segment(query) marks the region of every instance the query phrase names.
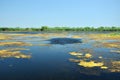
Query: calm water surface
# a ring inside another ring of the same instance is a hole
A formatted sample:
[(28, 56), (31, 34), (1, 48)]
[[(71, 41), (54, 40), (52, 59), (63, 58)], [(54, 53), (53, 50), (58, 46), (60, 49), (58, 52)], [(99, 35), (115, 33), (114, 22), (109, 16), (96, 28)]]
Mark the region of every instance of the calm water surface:
[[(120, 54), (110, 54), (109, 49), (107, 48), (99, 47), (95, 47), (91, 44), (93, 43), (92, 40), (85, 43), (79, 42), (81, 43), (73, 43), (59, 44), (59, 41), (58, 44), (52, 44), (50, 40), (51, 38), (47, 40), (44, 40), (40, 37), (15, 37), (14, 40), (6, 40), (9, 41), (21, 41), (31, 43), (35, 45), (31, 46), (22, 46), (22, 48), (26, 48), (30, 50), (23, 50), (20, 52), (27, 53), (31, 53), (32, 57), (33, 58), (27, 59), (23, 59), (9, 58), (5, 58), (7, 59), (0, 58), (0, 80), (120, 80), (120, 73), (112, 73), (106, 70), (103, 70), (99, 68), (85, 68), (78, 65), (76, 64), (78, 63), (70, 62), (69, 59), (72, 58), (76, 58), (68, 53), (74, 51), (78, 51), (78, 52), (83, 50), (83, 54), (84, 52), (85, 54), (84, 49), (91, 49), (92, 51), (92, 53), (91, 54), (95, 56), (94, 60), (98, 60), (97, 59), (98, 56), (102, 56), (106, 59), (103, 60), (109, 61), (110, 59), (115, 60), (117, 59), (120, 60)], [(3, 47), (5, 46), (0, 46), (0, 49), (11, 48), (11, 46), (9, 46)], [(84, 33), (71, 33), (67, 36), (69, 36), (73, 34), (86, 34)], [(49, 45), (37, 45), (39, 44), (51, 44)], [(23, 34), (31, 34), (30, 32), (28, 33), (27, 32)], [(16, 48), (16, 46), (12, 46), (12, 48)], [(86, 38), (84, 38), (80, 40), (84, 40)], [(32, 33), (32, 34), (36, 34), (37, 33)], [(15, 34), (19, 34), (21, 33), (17, 33)], [(11, 34), (13, 33), (8, 33)], [(64, 39), (63, 41), (65, 41)]]

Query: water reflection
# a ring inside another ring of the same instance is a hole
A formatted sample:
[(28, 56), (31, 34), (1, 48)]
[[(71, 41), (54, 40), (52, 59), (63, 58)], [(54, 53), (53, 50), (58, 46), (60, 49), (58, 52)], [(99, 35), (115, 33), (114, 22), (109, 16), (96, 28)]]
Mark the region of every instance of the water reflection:
[(49, 40), (50, 42), (50, 44), (63, 44), (61, 45), (67, 44), (80, 43), (82, 43), (82, 40), (80, 39), (68, 38), (54, 38)]

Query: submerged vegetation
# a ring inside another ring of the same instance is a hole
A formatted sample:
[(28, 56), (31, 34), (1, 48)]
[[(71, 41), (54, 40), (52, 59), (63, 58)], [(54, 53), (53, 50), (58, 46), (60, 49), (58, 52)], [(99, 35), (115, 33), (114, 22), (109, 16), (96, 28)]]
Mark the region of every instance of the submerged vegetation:
[(116, 26), (108, 27), (100, 26), (102, 27), (50, 27), (46, 26), (42, 26), (39, 28), (22, 28), (16, 27), (16, 28), (2, 27), (1, 26), (0, 31), (120, 31), (120, 27), (114, 27)]

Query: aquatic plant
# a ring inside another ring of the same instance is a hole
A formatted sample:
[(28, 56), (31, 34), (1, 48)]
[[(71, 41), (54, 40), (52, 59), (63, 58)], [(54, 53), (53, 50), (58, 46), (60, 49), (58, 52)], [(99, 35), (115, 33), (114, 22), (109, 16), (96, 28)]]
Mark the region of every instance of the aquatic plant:
[(78, 35), (73, 35), (72, 38), (82, 38)]
[(24, 54), (17, 50), (13, 51), (15, 50), (11, 50), (7, 49), (9, 50), (5, 49), (4, 50), (0, 50), (0, 57), (3, 58), (8, 58), (12, 57), (17, 58), (31, 58), (31, 55), (28, 55)]
[(22, 42), (0, 42), (0, 46), (31, 46), (33, 44)]
[(88, 53), (86, 54), (85, 55), (86, 58), (91, 58), (93, 56), (89, 53)]
[(104, 69), (108, 69), (108, 67), (106, 66), (102, 66), (99, 68)]
[(0, 40), (12, 39), (11, 38), (11, 37), (5, 34), (0, 34)]
[(84, 67), (99, 67), (104, 65), (104, 63), (102, 62), (100, 62), (88, 61), (89, 62), (81, 60), (80, 63), (77, 64)]
[(112, 60), (111, 65), (109, 69), (109, 71), (114, 72), (120, 72), (120, 61), (113, 61)]
[(120, 48), (120, 42), (105, 42), (101, 44), (105, 47), (112, 48)]
[(82, 56), (84, 54), (77, 52), (69, 52), (70, 55), (78, 56)]

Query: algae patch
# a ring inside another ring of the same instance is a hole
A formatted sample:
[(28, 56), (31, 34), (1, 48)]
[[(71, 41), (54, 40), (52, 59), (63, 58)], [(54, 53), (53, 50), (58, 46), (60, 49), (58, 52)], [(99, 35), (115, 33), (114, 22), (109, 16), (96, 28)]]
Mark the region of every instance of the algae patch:
[(12, 38), (8, 35), (4, 34), (0, 34), (0, 40), (3, 40), (10, 39)]
[(84, 54), (77, 52), (70, 52), (69, 54), (76, 56), (82, 56)]
[(90, 62), (85, 61), (81, 60), (83, 61), (79, 61), (81, 62), (77, 64), (84, 67), (96, 67), (103, 66), (105, 64), (103, 62), (99, 62), (89, 61)]
[(120, 72), (120, 61), (113, 61), (111, 67), (108, 69), (112, 72)]
[(22, 42), (0, 42), (0, 46), (31, 46), (33, 44)]
[(88, 53), (86, 54), (85, 55), (86, 58), (91, 58), (93, 56), (89, 53)]
[(24, 54), (17, 50), (25, 50), (23, 49), (22, 49), (18, 48), (20, 49), (17, 48), (15, 49), (8, 49), (0, 50), (0, 57), (3, 58), (8, 58), (12, 57), (17, 58), (31, 58), (31, 55), (25, 54)]
[(103, 43), (103, 46), (110, 48), (120, 48), (120, 42), (107, 42)]

